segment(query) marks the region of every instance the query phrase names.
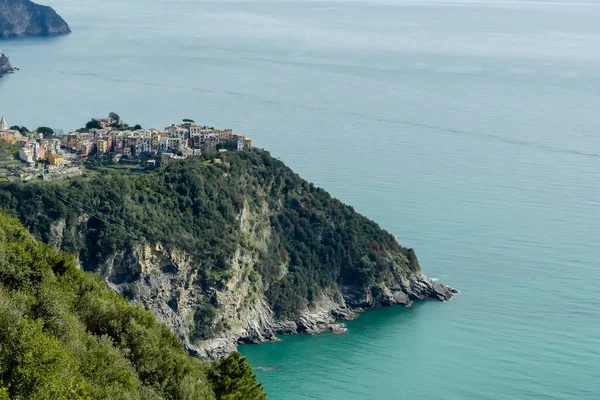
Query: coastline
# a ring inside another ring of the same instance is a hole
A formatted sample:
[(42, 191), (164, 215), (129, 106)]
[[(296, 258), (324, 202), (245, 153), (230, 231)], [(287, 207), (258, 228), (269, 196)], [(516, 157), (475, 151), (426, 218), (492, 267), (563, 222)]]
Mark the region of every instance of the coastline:
[[(201, 289), (187, 286), (190, 276), (194, 276), (194, 267), (188, 254), (180, 249), (168, 248), (160, 244), (138, 246), (131, 254), (121, 252), (111, 255), (99, 271), (112, 291), (126, 295), (134, 303), (139, 304), (151, 312), (177, 335), (189, 353), (202, 359), (217, 360), (235, 351), (240, 344), (258, 344), (280, 340), (276, 336), (283, 334), (304, 335), (314, 335), (328, 331), (339, 334), (345, 331), (345, 322), (358, 318), (363, 310), (399, 305), (410, 307), (415, 301), (428, 300), (443, 302), (450, 300), (460, 293), (457, 289), (430, 279), (423, 274), (414, 251), (408, 248), (407, 268), (398, 270), (384, 282), (360, 289), (352, 288), (337, 283), (322, 292), (319, 300), (311, 306), (306, 306), (291, 318), (279, 318), (271, 307), (263, 283), (255, 287), (245, 278), (248, 266), (252, 264), (253, 259), (236, 251), (231, 261), (231, 275), (225, 285), (208, 288), (206, 292)], [(194, 340), (188, 321), (196, 307), (196, 303), (208, 294), (213, 298), (221, 319), (230, 323), (224, 328), (214, 332), (212, 337)], [(129, 283), (117, 281), (113, 278), (130, 265), (138, 265), (140, 273), (136, 280)], [(240, 306), (249, 295), (254, 296), (255, 300), (240, 311)], [(174, 296), (178, 299), (176, 311), (170, 305)]]
[(393, 306), (411, 307), (415, 301), (431, 301), (448, 302), (461, 293), (453, 287), (436, 282), (422, 274), (406, 280), (407, 286), (403, 286), (383, 289), (380, 297), (359, 300), (351, 294), (348, 298), (344, 296), (340, 301), (336, 301), (329, 295), (324, 295), (319, 303), (312, 309), (303, 311), (296, 319), (278, 320), (271, 315), (263, 315), (257, 320), (258, 324), (237, 338), (235, 334), (203, 341), (198, 345), (193, 345), (183, 340), (186, 349), (192, 354), (201, 358), (216, 359), (223, 357), (236, 350), (238, 345), (249, 344), (260, 344), (281, 341), (276, 335), (317, 335), (328, 331), (338, 336), (347, 332), (346, 324), (342, 321), (351, 321), (359, 318), (363, 311)]

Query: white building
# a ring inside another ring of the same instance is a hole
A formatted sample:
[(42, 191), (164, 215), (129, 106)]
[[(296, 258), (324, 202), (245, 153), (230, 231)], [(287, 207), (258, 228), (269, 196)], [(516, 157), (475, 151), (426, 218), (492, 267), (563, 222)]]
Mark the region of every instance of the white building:
[[(3, 131), (8, 130), (8, 125), (6, 120), (4, 116), (3, 115), (0, 121), (0, 131)], [(1, 51), (0, 54), (1, 56)]]
[(29, 164), (33, 164), (34, 162), (34, 158), (35, 154), (34, 153), (34, 149), (31, 147), (24, 147), (19, 150), (19, 158), (23, 161)]
[(189, 129), (186, 127), (181, 126), (177, 125), (172, 125), (166, 128), (165, 129), (165, 133), (170, 137), (179, 137), (184, 139), (188, 139), (189, 137)]
[(246, 146), (245, 140), (246, 140), (245, 136), (241, 135), (235, 135), (234, 133), (233, 138), (233, 146), (234, 150), (241, 151), (245, 149), (245, 144)]

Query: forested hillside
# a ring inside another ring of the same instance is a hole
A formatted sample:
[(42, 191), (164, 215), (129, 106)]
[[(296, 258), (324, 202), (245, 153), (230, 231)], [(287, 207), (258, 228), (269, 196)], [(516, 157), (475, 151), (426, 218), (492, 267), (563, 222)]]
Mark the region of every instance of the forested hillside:
[[(311, 331), (302, 315), (321, 306), (325, 298), (333, 304), (327, 311), (332, 315), (360, 306), (367, 307), (389, 304), (408, 304), (416, 298), (449, 299), (453, 290), (423, 278), (414, 252), (399, 245), (391, 234), (320, 189), (304, 180), (265, 151), (255, 153), (233, 152), (207, 155), (175, 163), (163, 171), (134, 174), (107, 172), (59, 183), (0, 184), (0, 205), (16, 216), (40, 239), (77, 255), (85, 270), (101, 272), (113, 288), (141, 303), (174, 328), (185, 342), (192, 343), (225, 335), (237, 328), (239, 338), (256, 342), (270, 337), (273, 331)], [(294, 323), (278, 325), (276, 320)]]
[(163, 324), (158, 323), (152, 315), (138, 306), (129, 305), (127, 301), (107, 288), (101, 278), (77, 269), (73, 257), (57, 251), (36, 241), (17, 220), (0, 213), (0, 399), (187, 399), (263, 399), (265, 396), (245, 360), (235, 353), (213, 366), (188, 355), (175, 335)]

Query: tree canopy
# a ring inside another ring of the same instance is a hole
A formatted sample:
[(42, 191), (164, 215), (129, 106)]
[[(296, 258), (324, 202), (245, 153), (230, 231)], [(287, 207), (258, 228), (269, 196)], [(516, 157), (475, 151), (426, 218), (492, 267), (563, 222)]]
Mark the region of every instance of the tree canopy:
[(41, 126), (43, 127), (39, 127), (35, 130), (39, 133), (41, 133), (45, 136), (43, 137), (51, 137), (54, 135), (54, 131), (52, 128)]
[(10, 127), (11, 130), (18, 130), (21, 134), (25, 134), (29, 132), (29, 130), (24, 126), (19, 126), (15, 125)]
[(101, 129), (102, 127), (99, 121), (95, 120), (91, 120), (87, 122), (86, 125), (85, 129)]
[(324, 290), (339, 285), (363, 292), (380, 282), (394, 278), (399, 271), (419, 268), (413, 252), (398, 245), (394, 237), (373, 222), (319, 188), (304, 180), (265, 151), (252, 153), (244, 152), (209, 153), (173, 164), (164, 170), (133, 175), (107, 172), (97, 176), (53, 183), (13, 183), (0, 185), (0, 205), (21, 219), (34, 234), (45, 242), (57, 242), (54, 227), (57, 221), (64, 221), (66, 229), (62, 230), (59, 244), (63, 250), (77, 254), (87, 270), (97, 270), (107, 258), (119, 251), (127, 251), (134, 243), (159, 241), (169, 246), (193, 250), (194, 264), (203, 279), (196, 284), (206, 287), (217, 284), (221, 278), (226, 279), (230, 261), (238, 248), (250, 245), (240, 225), (240, 217), (245, 210), (260, 219), (268, 232), (265, 245), (256, 247), (255, 271), (259, 274), (267, 289), (266, 295), (277, 315), (283, 317), (292, 316), (314, 302)]
[(35, 240), (17, 220), (0, 213), (0, 399), (122, 399), (135, 400), (186, 399), (265, 399), (262, 387), (256, 380), (245, 360), (236, 353), (212, 366), (188, 355), (174, 334), (141, 307), (128, 304), (125, 299), (111, 291), (99, 277), (78, 269), (72, 256), (57, 251)]
[(217, 362), (210, 371), (208, 375), (213, 387), (215, 393), (220, 399), (235, 400), (245, 400), (249, 398), (256, 399), (266, 399), (266, 395), (263, 391), (262, 385), (256, 382), (256, 378), (250, 367), (242, 356), (237, 352)]
[(118, 124), (119, 123), (121, 122), (121, 119), (119, 115), (114, 112), (110, 112), (108, 117)]

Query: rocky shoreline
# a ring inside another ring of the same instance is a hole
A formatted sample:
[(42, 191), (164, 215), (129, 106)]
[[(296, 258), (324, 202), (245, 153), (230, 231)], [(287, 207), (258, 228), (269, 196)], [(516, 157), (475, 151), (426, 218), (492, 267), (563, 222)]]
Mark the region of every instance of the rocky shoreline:
[[(155, 315), (159, 321), (166, 323), (178, 336), (189, 353), (203, 359), (219, 359), (235, 351), (240, 344), (257, 344), (278, 340), (277, 334), (301, 334), (314, 335), (328, 331), (338, 334), (345, 333), (346, 327), (343, 321), (355, 320), (363, 310), (387, 306), (400, 305), (408, 307), (420, 300), (449, 301), (460, 292), (456, 289), (423, 276), (415, 254), (411, 249), (405, 262), (410, 268), (398, 271), (384, 283), (377, 284), (367, 289), (357, 290), (339, 285), (321, 294), (321, 298), (311, 307), (307, 307), (292, 319), (278, 319), (269, 305), (264, 286), (255, 287), (246, 279), (256, 260), (238, 250), (231, 260), (231, 277), (224, 287), (200, 287), (189, 283), (198, 280), (198, 271), (186, 251), (168, 248), (158, 243), (140, 245), (132, 251), (126, 251), (113, 254), (99, 271), (107, 283), (115, 292), (124, 294), (133, 302), (141, 305)], [(218, 313), (218, 321), (214, 320), (213, 325), (223, 321), (222, 328), (213, 330), (210, 338), (199, 340), (192, 335), (195, 311), (204, 304), (214, 304)], [(65, 227), (64, 222), (60, 221), (53, 228), (52, 236), (59, 240)], [(86, 216), (82, 216), (78, 222), (86, 224)], [(50, 244), (57, 245), (56, 240), (51, 240)], [(254, 298), (250, 303), (247, 298)]]
[(14, 68), (12, 67), (8, 58), (5, 54), (0, 51), (0, 77), (1, 77), (5, 74), (13, 73), (14, 72)]

